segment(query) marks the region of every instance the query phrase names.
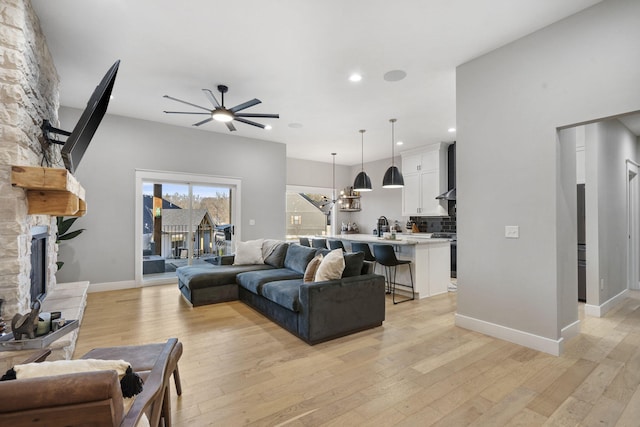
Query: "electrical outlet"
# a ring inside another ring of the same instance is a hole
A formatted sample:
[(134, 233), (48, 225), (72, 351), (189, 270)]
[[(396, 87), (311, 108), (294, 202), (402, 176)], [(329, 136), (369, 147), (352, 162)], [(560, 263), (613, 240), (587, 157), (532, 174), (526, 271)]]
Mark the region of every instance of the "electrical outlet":
[(505, 238), (511, 238), (515, 239), (519, 238), (519, 226), (505, 226)]
[(249, 225), (254, 226), (256, 224), (255, 219), (250, 219), (249, 221)]

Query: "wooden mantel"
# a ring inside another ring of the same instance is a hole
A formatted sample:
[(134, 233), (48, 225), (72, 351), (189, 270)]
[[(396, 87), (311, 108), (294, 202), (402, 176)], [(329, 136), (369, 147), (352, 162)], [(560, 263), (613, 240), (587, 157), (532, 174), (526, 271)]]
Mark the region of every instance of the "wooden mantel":
[(25, 188), (28, 202), (28, 214), (44, 214), (56, 216), (82, 216), (86, 213), (85, 190), (67, 169), (26, 166), (12, 166), (11, 182), (13, 186)]

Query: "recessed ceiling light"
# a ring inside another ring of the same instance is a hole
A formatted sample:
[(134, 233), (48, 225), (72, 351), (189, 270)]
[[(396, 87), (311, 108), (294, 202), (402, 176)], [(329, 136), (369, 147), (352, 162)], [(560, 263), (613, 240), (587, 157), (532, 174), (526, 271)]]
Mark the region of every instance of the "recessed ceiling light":
[(349, 76), (349, 80), (352, 82), (358, 82), (362, 80), (362, 75), (361, 75), (357, 73), (354, 73)]
[(402, 141), (397, 141), (396, 144), (399, 145), (399, 146), (404, 144), (404, 142)]
[(298, 128), (302, 128), (304, 126), (300, 123), (290, 123), (288, 126), (288, 127), (298, 129)]
[(456, 128), (451, 127), (452, 128), (447, 129), (449, 130), (447, 131), (451, 133), (456, 132)]
[(401, 70), (392, 70), (385, 73), (383, 77), (385, 81), (393, 82), (402, 80), (406, 77), (407, 73), (405, 71)]
[(272, 126), (270, 125), (265, 125), (265, 129), (267, 130), (271, 130), (272, 128)]

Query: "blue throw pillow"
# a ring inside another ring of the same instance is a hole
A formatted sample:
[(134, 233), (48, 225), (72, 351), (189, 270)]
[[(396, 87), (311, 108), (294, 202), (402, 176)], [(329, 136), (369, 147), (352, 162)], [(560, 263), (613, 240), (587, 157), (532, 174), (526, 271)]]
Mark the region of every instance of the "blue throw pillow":
[(284, 262), (284, 267), (304, 275), (307, 265), (316, 254), (316, 249), (296, 244), (291, 244), (287, 251)]

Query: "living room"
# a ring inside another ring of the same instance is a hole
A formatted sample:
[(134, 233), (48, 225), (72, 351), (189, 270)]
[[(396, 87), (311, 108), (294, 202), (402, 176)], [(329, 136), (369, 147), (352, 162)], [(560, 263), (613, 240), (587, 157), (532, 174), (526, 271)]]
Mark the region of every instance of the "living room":
[[(565, 195), (561, 165), (566, 161), (557, 146), (557, 129), (640, 111), (637, 71), (638, 61), (634, 41), (638, 39), (638, 6), (632, 1), (605, 1), (508, 45), (460, 65), (457, 70), (457, 101), (458, 189), (466, 197), (458, 203), (458, 231), (464, 237), (459, 246), (460, 269), (455, 313), (465, 327), (552, 353), (575, 353), (575, 344), (567, 348), (567, 343), (583, 339), (562, 331), (577, 327), (583, 335), (592, 319), (581, 319), (573, 291), (575, 242), (568, 230), (575, 230), (569, 194)], [(96, 285), (130, 288), (109, 302), (147, 297), (158, 291), (162, 309), (179, 311), (165, 331), (181, 338), (183, 319), (198, 318), (160, 289), (136, 289), (133, 240), (135, 211), (134, 175), (136, 170), (182, 171), (205, 175), (216, 175), (242, 178), (242, 240), (257, 238), (283, 238), (285, 220), (284, 211), (265, 206), (283, 206), (287, 184), (331, 188), (330, 150), (317, 161), (289, 159), (286, 146), (281, 143), (205, 131), (107, 114), (76, 176), (87, 190), (88, 214), (77, 223), (89, 231), (60, 250), (68, 265), (59, 272), (58, 282), (87, 280)], [(215, 329), (213, 325), (239, 311), (245, 317), (231, 328), (259, 335), (259, 330), (286, 337), (241, 305), (230, 304), (204, 316), (212, 322), (202, 339)], [(398, 334), (410, 324), (402, 316), (430, 310), (421, 308), (390, 308), (384, 327)], [(628, 289), (627, 283), (608, 283), (607, 279), (593, 304), (600, 306)], [(383, 335), (373, 331), (362, 338), (402, 347), (396, 336), (411, 342), (411, 335)], [(356, 161), (350, 166), (338, 165), (338, 181), (346, 186), (361, 167)], [(369, 199), (374, 204), (386, 199), (394, 216), (400, 218), (400, 192)], [(57, 112), (60, 124), (77, 123), (81, 110), (62, 106)], [(364, 163), (377, 184), (390, 158)], [(503, 233), (505, 225), (519, 225), (522, 234), (520, 240), (506, 240)], [(286, 345), (296, 347), (297, 354), (331, 350), (330, 346), (306, 350), (285, 337)], [(107, 332), (96, 325), (99, 337), (88, 339), (83, 349), (107, 339)], [(382, 374), (393, 376), (392, 360), (378, 359)], [(87, 316), (92, 315), (91, 300), (100, 301), (112, 293), (90, 295)], [(192, 356), (208, 354), (192, 338)], [(203, 401), (190, 411), (213, 414)], [(296, 416), (316, 408), (299, 403)], [(523, 358), (535, 359), (544, 357), (522, 349)], [(260, 380), (246, 372), (239, 374), (244, 381)], [(486, 336), (464, 335), (484, 345)], [(108, 338), (114, 342), (131, 342), (117, 334)], [(232, 336), (224, 335), (225, 345), (235, 346)], [(160, 320), (150, 311), (148, 326)], [(437, 303), (442, 307), (452, 303), (448, 296)], [(233, 354), (219, 351), (216, 362)], [(315, 174), (293, 173), (314, 167)], [(227, 377), (226, 393), (235, 387)], [(365, 347), (362, 353), (377, 352), (375, 347)], [(246, 422), (261, 422), (255, 413)], [(149, 334), (144, 337), (161, 341), (161, 337)], [(182, 420), (196, 419), (191, 417), (184, 412)], [(186, 147), (196, 155), (185, 156)], [(347, 356), (348, 349), (335, 349)], [(194, 373), (207, 367), (192, 367)], [(294, 357), (280, 352), (281, 358)], [(420, 327), (433, 327), (428, 321)], [(463, 336), (468, 330), (457, 329)], [(285, 422), (281, 419), (263, 423)], [(361, 398), (371, 397), (368, 391)]]

